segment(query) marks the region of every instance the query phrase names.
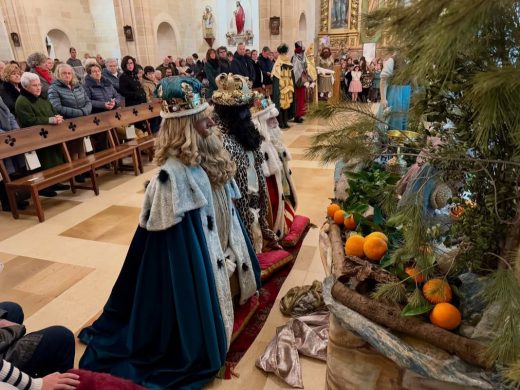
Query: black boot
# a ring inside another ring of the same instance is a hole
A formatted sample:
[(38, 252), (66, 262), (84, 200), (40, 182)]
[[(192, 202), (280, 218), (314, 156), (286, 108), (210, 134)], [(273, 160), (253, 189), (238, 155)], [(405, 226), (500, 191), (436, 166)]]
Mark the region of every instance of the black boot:
[(284, 126), (285, 130), (286, 129), (290, 128), (289, 123), (288, 125), (289, 117), (289, 110), (285, 109), (287, 110), (282, 110), (282, 115)]

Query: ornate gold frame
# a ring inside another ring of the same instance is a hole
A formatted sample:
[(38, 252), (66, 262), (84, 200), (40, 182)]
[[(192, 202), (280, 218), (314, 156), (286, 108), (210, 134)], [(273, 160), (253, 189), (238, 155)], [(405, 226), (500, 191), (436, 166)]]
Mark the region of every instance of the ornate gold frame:
[(348, 23), (347, 28), (333, 29), (331, 27), (331, 10), (332, 0), (320, 0), (320, 30), (319, 37), (328, 36), (330, 39), (330, 47), (333, 53), (343, 52), (348, 48), (361, 48), (360, 26), (361, 0), (349, 0), (348, 19)]

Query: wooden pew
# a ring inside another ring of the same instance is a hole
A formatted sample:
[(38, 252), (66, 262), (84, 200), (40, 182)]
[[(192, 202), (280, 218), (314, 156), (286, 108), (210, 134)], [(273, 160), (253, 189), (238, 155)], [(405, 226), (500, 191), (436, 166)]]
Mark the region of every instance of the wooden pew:
[[(133, 168), (135, 175), (139, 175), (139, 166), (137, 145), (129, 143), (118, 144), (114, 139), (111, 129), (115, 127), (125, 126), (158, 116), (160, 112), (160, 102), (149, 104), (144, 104), (67, 120), (59, 125), (41, 125), (0, 133), (0, 172), (6, 185), (6, 189), (13, 217), (18, 220), (20, 212), (17, 208), (15, 198), (16, 189), (24, 188), (30, 191), (36, 212), (23, 212), (24, 214), (37, 215), (40, 222), (44, 222), (44, 214), (39, 197), (38, 191), (64, 181), (69, 181), (73, 194), (77, 188), (93, 190), (97, 196), (99, 192), (96, 178), (95, 169), (110, 163), (114, 163), (114, 170), (116, 174), (120, 169), (118, 161), (125, 157), (131, 157), (133, 161)], [(60, 145), (65, 159), (65, 163), (54, 167), (36, 172), (12, 181), (8, 174), (4, 163), (4, 159), (53, 145)], [(108, 149), (88, 155), (84, 158), (72, 161), (65, 142), (105, 132), (110, 145)], [(92, 186), (77, 185), (73, 179), (76, 175), (89, 172)]]

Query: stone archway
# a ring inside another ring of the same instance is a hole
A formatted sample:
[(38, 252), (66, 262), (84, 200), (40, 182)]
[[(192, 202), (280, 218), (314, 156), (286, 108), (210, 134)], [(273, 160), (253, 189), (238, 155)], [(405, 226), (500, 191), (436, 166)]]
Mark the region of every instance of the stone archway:
[(167, 55), (178, 56), (174, 29), (170, 23), (166, 22), (161, 22), (157, 29), (157, 57), (158, 63), (162, 63), (162, 59)]
[(61, 30), (57, 29), (52, 29), (47, 33), (46, 37), (46, 41), (47, 53), (49, 57), (53, 58), (57, 58), (64, 63), (69, 57), (69, 50), (71, 46), (71, 42), (66, 33)]
[(307, 39), (307, 24), (306, 17), (304, 12), (302, 12), (299, 19), (299, 26), (298, 39), (301, 40), (305, 42)]

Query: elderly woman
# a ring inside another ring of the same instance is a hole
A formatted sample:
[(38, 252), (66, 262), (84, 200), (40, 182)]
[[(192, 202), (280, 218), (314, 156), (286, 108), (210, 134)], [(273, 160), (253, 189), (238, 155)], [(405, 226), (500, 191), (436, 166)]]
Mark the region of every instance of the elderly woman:
[(119, 79), (120, 73), (118, 69), (118, 63), (116, 59), (112, 58), (108, 58), (105, 62), (106, 67), (102, 70), (102, 76), (108, 81), (112, 83), (112, 84), (118, 93), (119, 91)]
[[(84, 116), (90, 114), (92, 110), (92, 104), (84, 88), (78, 81), (72, 67), (67, 64), (59, 64), (56, 70), (56, 78), (51, 85), (48, 92), (48, 98), (54, 109), (65, 118), (72, 118)], [(70, 141), (67, 144), (72, 159), (84, 158), (86, 155), (82, 137), (81, 139)], [(82, 178), (76, 177), (77, 181), (82, 182)]]
[[(87, 75), (86, 74), (84, 85), (85, 90), (92, 104), (92, 113), (96, 113), (111, 110), (121, 106), (121, 98), (112, 84), (112, 83), (102, 76), (102, 71), (100, 65), (96, 63), (85, 66)], [(95, 143), (96, 152), (107, 148), (107, 140), (106, 133), (100, 133), (90, 137)]]
[[(14, 115), (4, 103), (0, 96), (0, 133), (18, 129), (19, 127)], [(4, 162), (9, 175), (22, 176), (25, 171), (25, 163), (23, 155), (5, 159)], [(11, 211), (11, 210), (6, 191), (4, 182), (0, 180), (0, 200), (2, 211)], [(28, 205), (27, 200), (31, 195), (20, 192), (16, 192), (17, 209), (25, 209)]]
[(92, 113), (96, 113), (111, 110), (120, 106), (121, 102), (121, 98), (110, 81), (103, 77), (101, 66), (97, 64), (91, 64), (86, 67), (87, 74), (85, 78), (84, 88), (92, 105)]
[(122, 60), (121, 65), (123, 72), (119, 79), (120, 85), (119, 93), (125, 98), (125, 106), (131, 106), (146, 103), (146, 94), (138, 78), (136, 59), (130, 56), (125, 56)]
[(0, 76), (3, 82), (0, 86), (0, 96), (5, 104), (13, 115), (15, 114), (15, 103), (17, 99), (20, 94), (20, 87), (21, 70), (17, 65), (13, 64), (8, 64), (5, 68), (3, 72)]
[(28, 56), (27, 61), (27, 66), (29, 67), (29, 71), (39, 76), (41, 85), (41, 95), (43, 98), (47, 98), (49, 88), (53, 80), (53, 77), (47, 66), (47, 58), (48, 58), (45, 54), (36, 52)]
[[(40, 77), (34, 73), (24, 72), (21, 77), (21, 88), (20, 95), (15, 104), (15, 111), (18, 123), (21, 127), (25, 127), (48, 124), (56, 125), (63, 122), (63, 117), (56, 112), (50, 102), (41, 96), (42, 88)], [(60, 146), (57, 145), (37, 150), (37, 154), (42, 168), (45, 169), (61, 164), (64, 162)], [(69, 187), (59, 184), (45, 190), (40, 191), (40, 195), (47, 196), (56, 196), (56, 190), (65, 189)]]

